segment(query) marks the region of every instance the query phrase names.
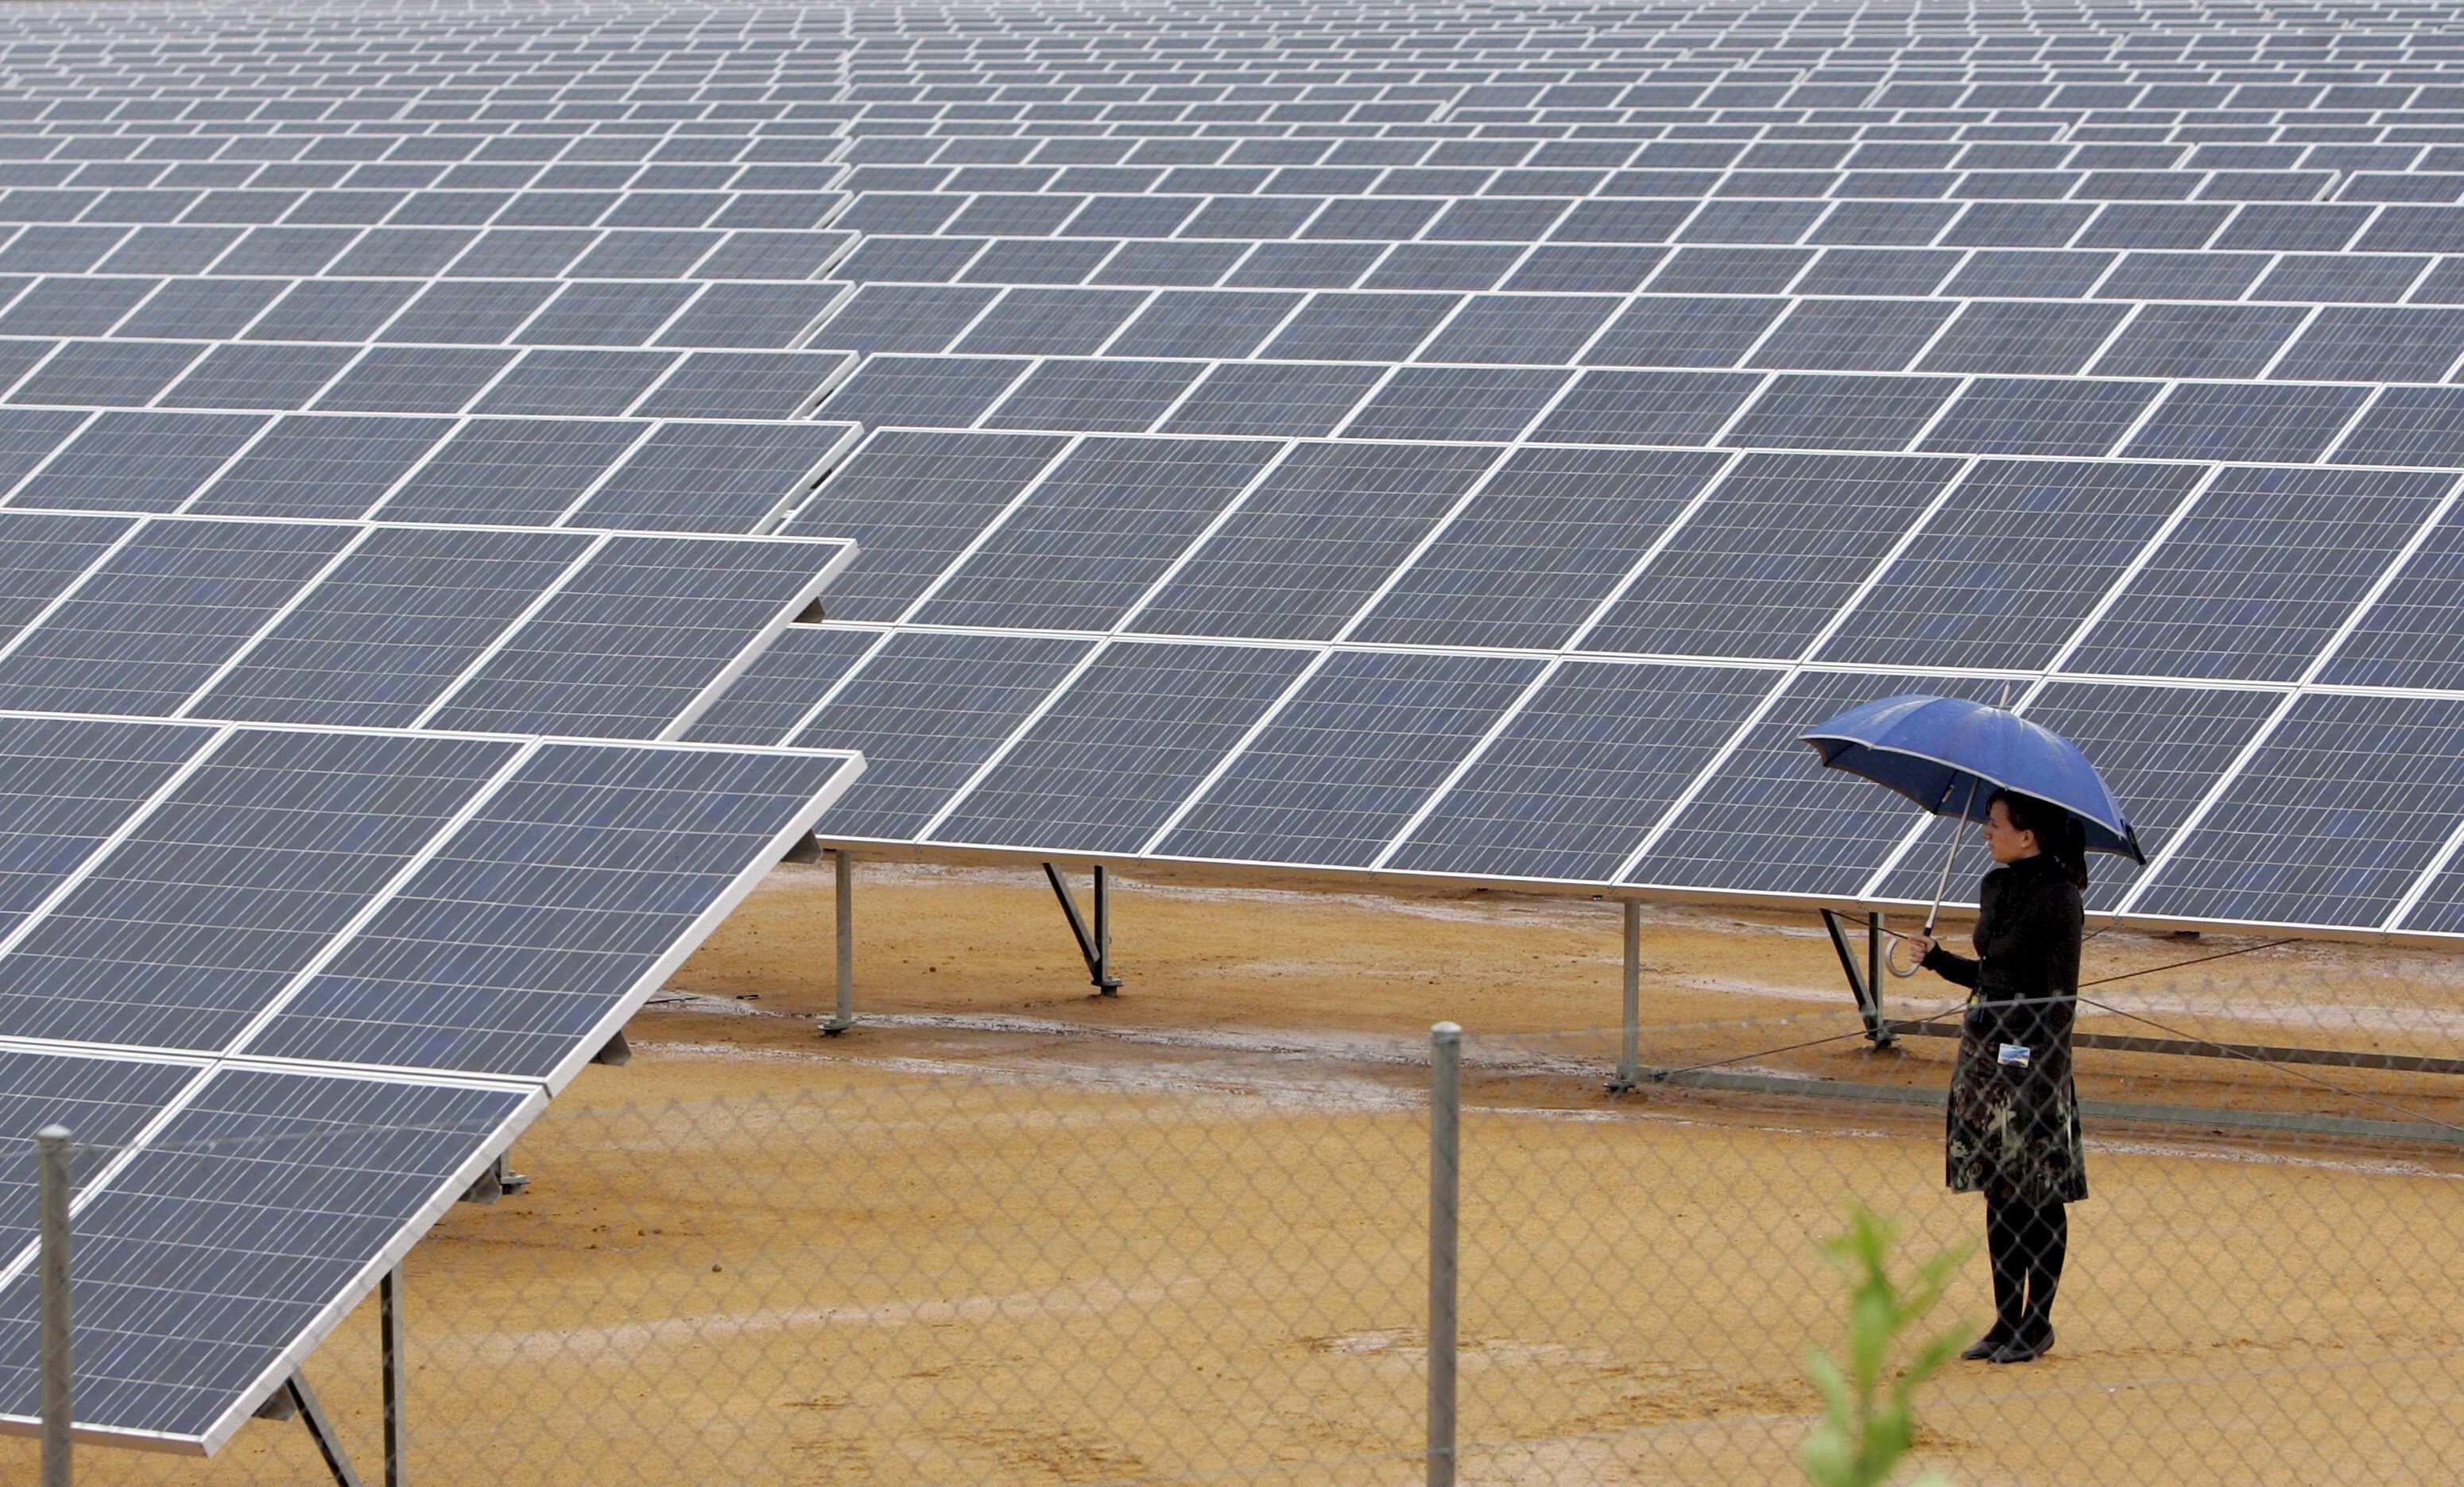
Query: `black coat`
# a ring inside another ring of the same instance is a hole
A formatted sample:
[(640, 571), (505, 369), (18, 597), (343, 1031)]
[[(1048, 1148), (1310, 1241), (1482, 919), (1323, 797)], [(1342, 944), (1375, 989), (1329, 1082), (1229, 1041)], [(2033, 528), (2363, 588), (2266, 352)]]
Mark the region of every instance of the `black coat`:
[[(2086, 1196), (2083, 1152), (2073, 1081), (2071, 1039), (2076, 1014), (2083, 911), (2080, 893), (2051, 857), (2040, 854), (1989, 872), (1981, 884), (1974, 960), (1936, 948), (1923, 963), (1949, 981), (1972, 989), (1952, 1083), (1946, 1131), (1946, 1175), (1952, 1190), (2035, 1204), (2078, 1201)], [(2026, 1051), (2006, 1059), (2005, 1049)]]

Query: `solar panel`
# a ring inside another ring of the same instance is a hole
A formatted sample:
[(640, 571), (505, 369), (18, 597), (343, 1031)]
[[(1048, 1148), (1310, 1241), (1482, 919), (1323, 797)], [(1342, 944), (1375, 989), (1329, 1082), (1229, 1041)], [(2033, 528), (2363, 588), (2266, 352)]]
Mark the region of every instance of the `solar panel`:
[[(1815, 776), (1789, 731), (1818, 710), (1908, 689), (2003, 698), (2081, 738), (2109, 769), (2161, 855), (2150, 872), (2101, 871), (2092, 906), (2127, 916), (2464, 934), (2448, 787), (2453, 753), (2464, 235), (2435, 31), (2212, 11), (2133, 15), (2130, 45), (2052, 11), (1941, 27), (1922, 19), (1485, 11), (1200, 19), (909, 11), (841, 29), (644, 24), (621, 45), (553, 15), (457, 17), (451, 41), (339, 19), (194, 17), (133, 52), (114, 20), (62, 11), (7, 44), (21, 84), (0, 154), (0, 707), (121, 710), (84, 785), (33, 733), (8, 756), (47, 810), (0, 834), (0, 904), (27, 916), (145, 801), (220, 783), (192, 742), (208, 727), (555, 729), (875, 749), (876, 772), (823, 822), (839, 839), (1786, 899), (1919, 897), (1927, 833)], [(432, 1108), (386, 1080), (42, 1052), (0, 1090), (95, 1089), (94, 1124), (196, 1100), (164, 1127), (303, 1143), (371, 1193), (370, 1265), (595, 1028), (544, 971), (489, 1008), (355, 962), (269, 1039), (492, 1074)], [(170, 1377), (165, 1323), (128, 1308), (116, 1420), (209, 1442), (266, 1367), (243, 1349)], [(478, 913), (466, 886), (515, 867), (560, 820), (549, 790), (399, 932)], [(256, 1292), (207, 1263), (186, 1284), (286, 1327), (324, 1314), (286, 1255)], [(359, 1149), (332, 1127), (338, 1111), (394, 1112), (458, 1132), (433, 1148)], [(842, 550), (769, 533), (863, 543), (820, 625), (784, 626)], [(165, 1149), (145, 1202), (188, 1202), (224, 1177)], [(0, 1373), (22, 1400), (23, 1279), (0, 1296)], [(379, 1025), (385, 997), (460, 1007), (458, 1027)], [(158, 1263), (101, 1204), (109, 1253)], [(528, 948), (593, 986), (570, 944)], [(2339, 844), (2385, 829), (2379, 861)]]
[[(847, 754), (14, 716), (0, 716), (12, 776), (45, 792), (0, 795), (0, 861), (16, 927), (0, 957), (0, 1017), (24, 1039), (0, 1059), (0, 1101), (46, 1119), (74, 1114), (90, 1141), (138, 1144), (85, 1177), (77, 1213), (84, 1378), (77, 1423), (104, 1436), (200, 1451), (218, 1446), (465, 1188), (855, 772)], [(0, 1283), (1, 1412), (19, 1422), (31, 1415), (33, 1277), (20, 1267)], [(0, 1218), (23, 1241), (31, 1194), (18, 1182)], [(347, 1048), (358, 1068), (267, 1063)], [(545, 878), (586, 889), (586, 909), (539, 889)], [(451, 1068), (481, 1079), (441, 1083), (420, 1072)]]

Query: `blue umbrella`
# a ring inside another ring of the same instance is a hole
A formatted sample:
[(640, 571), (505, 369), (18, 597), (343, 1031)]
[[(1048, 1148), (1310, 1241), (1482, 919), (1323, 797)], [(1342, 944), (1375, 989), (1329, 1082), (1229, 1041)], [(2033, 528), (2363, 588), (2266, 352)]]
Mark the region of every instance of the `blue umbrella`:
[[(2098, 771), (2074, 744), (2037, 724), (1979, 701), (1903, 694), (1860, 705), (1808, 730), (1800, 736), (1820, 754), (1824, 765), (1873, 779), (1911, 798), (1930, 813), (1981, 821), (1989, 818), (1991, 793), (2000, 788), (2049, 801), (2080, 820), (2089, 847), (2146, 863), (2134, 832)], [(1934, 928), (1956, 842), (1947, 853), (1925, 933)]]

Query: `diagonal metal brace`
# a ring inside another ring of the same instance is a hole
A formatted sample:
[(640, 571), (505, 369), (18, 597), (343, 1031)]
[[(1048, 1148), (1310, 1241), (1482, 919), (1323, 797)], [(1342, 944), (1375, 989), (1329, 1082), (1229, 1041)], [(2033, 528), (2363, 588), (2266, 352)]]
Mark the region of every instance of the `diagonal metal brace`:
[(1852, 993), (1870, 1045), (1878, 1049), (1892, 1047), (1897, 1035), (1881, 1005), (1881, 977), (1882, 959), (1881, 914), (1869, 914), (1863, 928), (1866, 940), (1862, 965), (1850, 941), (1850, 922), (1839, 912), (1825, 908), (1819, 912)]
[(1092, 868), (1093, 902), (1091, 930), (1060, 871), (1051, 862), (1045, 862), (1042, 867), (1059, 901), (1088, 968), (1089, 977), (1099, 995), (1116, 996), (1122, 982), (1111, 973), (1109, 963), (1110, 933), (1107, 870), (1100, 863)]
[(316, 1445), (338, 1487), (363, 1487), (363, 1480), (352, 1464), (334, 1428), (306, 1381), (303, 1373), (295, 1372), (274, 1398), (280, 1400), (287, 1398), (288, 1407), (296, 1412)]

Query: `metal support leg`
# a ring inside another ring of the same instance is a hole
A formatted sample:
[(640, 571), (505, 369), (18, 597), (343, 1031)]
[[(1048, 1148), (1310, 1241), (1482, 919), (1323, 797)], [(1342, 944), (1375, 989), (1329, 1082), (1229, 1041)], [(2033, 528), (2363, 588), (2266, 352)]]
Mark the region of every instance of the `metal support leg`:
[(1867, 918), (1867, 946), (1866, 979), (1877, 1022), (1877, 1046), (1887, 1046), (1891, 1039), (1888, 1022), (1882, 1012), (1881, 997), (1885, 951), (1882, 915), (1878, 911), (1869, 911)]
[(1100, 995), (1117, 995), (1119, 982), (1110, 974), (1109, 956), (1111, 938), (1109, 902), (1108, 870), (1104, 864), (1098, 864), (1092, 867), (1092, 882), (1095, 961), (1092, 978)]
[(834, 864), (835, 1012), (820, 1025), (824, 1035), (837, 1036), (855, 1026), (853, 1008), (854, 985), (852, 907), (853, 888), (852, 857), (842, 847), (832, 851)]
[(301, 1421), (316, 1445), (338, 1487), (363, 1487), (362, 1480), (343, 1448), (329, 1417), (325, 1414), (302, 1374), (295, 1372), (285, 1386)]
[(71, 1342), (71, 1239), (72, 1136), (64, 1126), (50, 1124), (36, 1132), (39, 1169), (38, 1224), (39, 1232), (40, 1476), (42, 1487), (70, 1487), (72, 1476), (73, 1382)]
[(400, 1272), (398, 1268), (386, 1273), (380, 1281), (380, 1311), (384, 1455), (385, 1487), (405, 1487), (407, 1442), (405, 1421), (407, 1368), (399, 1290)]
[(1877, 1049), (1890, 1047), (1896, 1039), (1886, 1017), (1882, 1015), (1881, 996), (1883, 938), (1879, 912), (1866, 915), (1864, 953), (1861, 964), (1851, 944), (1847, 918), (1828, 908), (1821, 910), (1822, 920), (1848, 983), (1869, 1043)]
[(1456, 1378), (1459, 1336), (1458, 1270), (1462, 1029), (1452, 1022), (1441, 1022), (1432, 1029), (1432, 1105), (1429, 1223), (1426, 1487), (1452, 1487), (1456, 1479)]
[(1639, 1037), (1639, 1000), (1641, 904), (1630, 899), (1622, 904), (1622, 1011), (1620, 1058), (1616, 1077), (1607, 1087), (1610, 1093), (1625, 1093), (1640, 1083)]
[(1054, 864), (1046, 861), (1042, 866), (1064, 912), (1087, 966), (1090, 980), (1099, 995), (1115, 996), (1122, 983), (1111, 973), (1109, 964), (1110, 936), (1108, 879), (1106, 869), (1098, 864), (1093, 872), (1094, 927), (1091, 931), (1062, 874)]

